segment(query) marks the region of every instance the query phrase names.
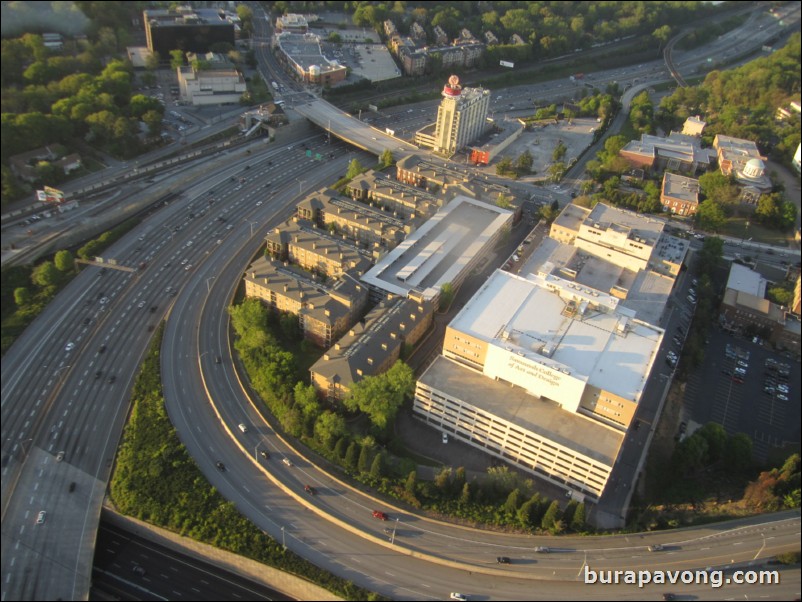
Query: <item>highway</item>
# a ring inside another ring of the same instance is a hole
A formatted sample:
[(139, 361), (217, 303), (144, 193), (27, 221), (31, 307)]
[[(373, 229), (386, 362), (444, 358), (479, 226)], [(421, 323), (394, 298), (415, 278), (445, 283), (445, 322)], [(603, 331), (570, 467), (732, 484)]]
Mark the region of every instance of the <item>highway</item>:
[[(184, 287), (204, 274), (204, 264), (251, 241), (257, 242), (255, 226), (265, 233), (271, 214), (292, 210), (299, 194), (330, 182), (332, 174), (343, 173), (352, 157), (367, 162), (367, 157), (348, 153), (341, 144), (324, 145), (321, 135), (308, 141), (311, 148), (327, 148), (339, 155), (320, 172), (299, 148), (293, 153), (281, 148), (266, 149), (259, 157), (247, 156), (247, 165), (208, 167), (205, 177), (199, 178), (176, 199), (107, 251), (106, 256), (125, 266), (147, 265), (143, 270), (128, 271), (88, 266), (30, 326), (4, 358), (2, 369), (2, 425), (3, 599), (75, 599), (88, 590), (99, 509), (128, 406), (130, 388), (154, 328), (182, 298)], [(46, 512), (45, 524), (35, 524), (35, 518), (42, 509)], [(179, 295), (172, 298), (168, 287)]]

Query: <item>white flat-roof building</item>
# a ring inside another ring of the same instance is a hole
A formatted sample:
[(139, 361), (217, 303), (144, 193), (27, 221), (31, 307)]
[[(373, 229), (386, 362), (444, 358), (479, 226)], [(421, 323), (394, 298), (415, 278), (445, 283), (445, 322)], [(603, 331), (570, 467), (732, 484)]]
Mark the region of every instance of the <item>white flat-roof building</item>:
[[(552, 265), (544, 265), (540, 272), (523, 277), (498, 270), (456, 316), (446, 330), (442, 355), (460, 365), (460, 377), (444, 377), (440, 372), (455, 364), (442, 364), (431, 374), (429, 369), (420, 377), (413, 410), (427, 422), (442, 423), (447, 420), (458, 436), (528, 470), (597, 499), (602, 493), (624, 434), (632, 421), (665, 331), (635, 318), (635, 312), (620, 305), (618, 298), (553, 275)], [(503, 386), (504, 392), (500, 398), (473, 395), (463, 399), (463, 389), (445, 386), (452, 381), (465, 381), (465, 373), (471, 370)], [(499, 416), (504, 434), (489, 441), (486, 434), (474, 436), (479, 415), (492, 421)], [(521, 424), (507, 418), (525, 414), (526, 418)]]
[(664, 235), (665, 221), (599, 203), (592, 210), (569, 204), (553, 222), (550, 232), (551, 237), (565, 244), (571, 244), (592, 254), (634, 271), (648, 268), (659, 273), (676, 276), (687, 252), (687, 244), (680, 244), (680, 239)]
[(362, 281), (369, 285), (375, 296), (385, 297), (386, 293), (406, 297), (410, 291), (419, 291), (426, 300), (438, 298), (442, 284), (449, 283), (456, 289), (464, 278), (485, 255), (490, 252), (503, 232), (509, 229), (513, 215), (511, 211), (463, 196), (457, 196), (405, 240), (391, 251), (362, 277)]

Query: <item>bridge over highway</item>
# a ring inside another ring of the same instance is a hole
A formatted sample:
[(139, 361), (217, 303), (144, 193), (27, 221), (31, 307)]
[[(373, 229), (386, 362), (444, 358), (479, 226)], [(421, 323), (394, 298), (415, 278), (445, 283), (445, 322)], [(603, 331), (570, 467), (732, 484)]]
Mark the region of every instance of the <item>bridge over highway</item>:
[(401, 153), (409, 153), (419, 151), (418, 147), (370, 126), (346, 113), (324, 100), (317, 99), (297, 104), (292, 108), (296, 112), (309, 120), (324, 130), (354, 146), (379, 156), (383, 151), (388, 149), (397, 156)]

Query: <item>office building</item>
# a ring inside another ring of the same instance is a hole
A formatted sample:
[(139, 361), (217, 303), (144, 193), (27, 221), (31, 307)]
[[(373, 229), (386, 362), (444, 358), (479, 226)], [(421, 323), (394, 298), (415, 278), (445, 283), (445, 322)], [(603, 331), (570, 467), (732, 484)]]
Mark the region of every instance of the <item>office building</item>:
[(490, 92), (481, 88), (462, 88), (459, 83), (459, 77), (452, 75), (442, 91), (442, 100), (439, 107), (435, 129), (433, 152), (450, 157), (484, 133), (488, 127), (487, 120), (490, 98)]

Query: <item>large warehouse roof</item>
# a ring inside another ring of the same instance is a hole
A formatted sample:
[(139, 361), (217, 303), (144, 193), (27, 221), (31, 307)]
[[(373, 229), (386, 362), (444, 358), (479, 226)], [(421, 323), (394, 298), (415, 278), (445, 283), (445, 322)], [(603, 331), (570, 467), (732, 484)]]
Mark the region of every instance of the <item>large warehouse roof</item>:
[(458, 276), (512, 218), (512, 212), (463, 196), (458, 196), (426, 222), (420, 228), (394, 249), (361, 278), (369, 285), (399, 296), (406, 296), (410, 290), (421, 290), (427, 298), (433, 297), (441, 285), (457, 280)]

